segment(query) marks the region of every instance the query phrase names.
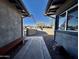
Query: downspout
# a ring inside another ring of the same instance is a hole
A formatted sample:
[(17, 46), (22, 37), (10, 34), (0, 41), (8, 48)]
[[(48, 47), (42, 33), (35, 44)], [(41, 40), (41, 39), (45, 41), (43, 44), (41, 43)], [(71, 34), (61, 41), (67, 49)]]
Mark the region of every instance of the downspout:
[(23, 38), (23, 17), (21, 17), (21, 38)]

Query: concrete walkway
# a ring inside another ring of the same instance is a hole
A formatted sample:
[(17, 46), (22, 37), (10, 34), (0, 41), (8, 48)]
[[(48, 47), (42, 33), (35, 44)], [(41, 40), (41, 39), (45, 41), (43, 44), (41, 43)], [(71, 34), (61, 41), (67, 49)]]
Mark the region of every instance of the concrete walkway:
[(31, 36), (24, 39), (29, 41), (23, 46), (23, 47), (17, 54), (14, 58), (15, 59), (51, 59), (51, 58), (48, 51), (42, 36)]

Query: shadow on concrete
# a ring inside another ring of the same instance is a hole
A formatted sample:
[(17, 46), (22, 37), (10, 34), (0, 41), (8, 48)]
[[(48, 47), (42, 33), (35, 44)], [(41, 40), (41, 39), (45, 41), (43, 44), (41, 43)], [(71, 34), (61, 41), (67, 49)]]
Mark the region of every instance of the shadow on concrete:
[(51, 56), (52, 58), (52, 52), (53, 54), (52, 47), (53, 45), (57, 43), (54, 41), (54, 35), (47, 35), (49, 34), (43, 31), (36, 30), (36, 33), (32, 35), (28, 35), (31, 36), (42, 36), (44, 39), (46, 45)]
[[(54, 35), (47, 35), (49, 34), (43, 31), (39, 31), (37, 30), (35, 34), (29, 36), (43, 36), (44, 40), (49, 52), (52, 59), (70, 59), (68, 55), (68, 54), (63, 47), (64, 46), (58, 46), (56, 47), (55, 45), (58, 43), (54, 40)], [(53, 47), (54, 45), (56, 49), (55, 48), (55, 51)]]

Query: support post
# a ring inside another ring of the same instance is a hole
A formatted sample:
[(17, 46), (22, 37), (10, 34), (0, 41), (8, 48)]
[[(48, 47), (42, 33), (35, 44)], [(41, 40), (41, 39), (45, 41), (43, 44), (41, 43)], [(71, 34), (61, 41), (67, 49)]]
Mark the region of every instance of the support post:
[(54, 41), (56, 37), (56, 30), (58, 30), (59, 24), (59, 17), (60, 16), (56, 15), (55, 22), (54, 34)]

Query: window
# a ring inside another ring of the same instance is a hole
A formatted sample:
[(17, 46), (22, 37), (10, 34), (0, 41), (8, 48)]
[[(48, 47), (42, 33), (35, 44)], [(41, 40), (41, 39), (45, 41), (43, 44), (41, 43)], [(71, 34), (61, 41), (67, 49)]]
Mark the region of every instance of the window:
[(65, 30), (66, 22), (67, 18), (66, 15), (66, 11), (64, 14), (60, 15), (59, 16), (59, 30)]
[(76, 5), (74, 6), (68, 10), (63, 13), (64, 14), (59, 15), (59, 23), (58, 30), (65, 30), (78, 31), (78, 5)]
[(72, 30), (77, 31), (78, 29), (78, 7), (76, 7), (68, 11), (68, 23), (67, 30)]

